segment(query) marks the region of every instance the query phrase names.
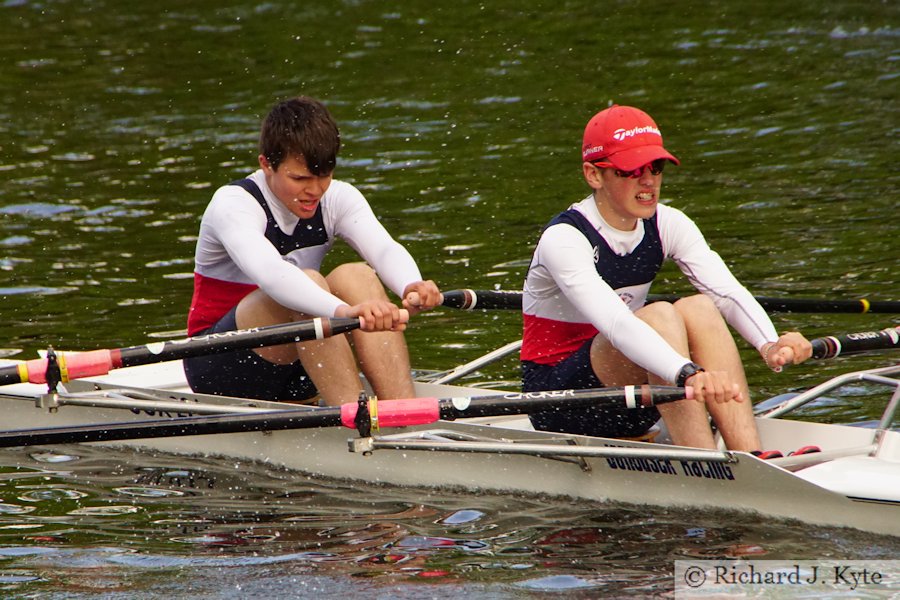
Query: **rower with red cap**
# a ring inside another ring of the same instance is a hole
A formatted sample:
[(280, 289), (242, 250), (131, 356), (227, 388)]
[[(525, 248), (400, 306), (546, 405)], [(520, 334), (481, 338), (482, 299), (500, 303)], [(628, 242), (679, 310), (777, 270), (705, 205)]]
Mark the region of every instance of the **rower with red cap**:
[[(812, 355), (811, 343), (797, 331), (779, 335), (765, 311), (707, 243), (696, 224), (680, 210), (659, 202), (664, 166), (680, 161), (664, 148), (660, 130), (650, 115), (634, 107), (614, 105), (596, 114), (585, 127), (582, 150), (582, 173), (592, 193), (552, 219), (542, 232), (527, 274), (523, 297), (524, 336), (521, 353), (524, 391), (617, 386), (643, 383), (692, 385), (697, 402), (676, 402), (648, 410), (601, 409), (541, 412), (530, 417), (537, 429), (609, 437), (641, 436), (662, 416), (674, 444), (705, 448), (715, 448), (710, 415), (729, 450), (758, 451), (760, 446), (743, 366), (728, 324), (753, 346), (771, 369), (779, 372), (784, 365), (801, 363)], [(651, 286), (665, 259), (672, 259), (700, 293), (673, 302), (645, 303)]]

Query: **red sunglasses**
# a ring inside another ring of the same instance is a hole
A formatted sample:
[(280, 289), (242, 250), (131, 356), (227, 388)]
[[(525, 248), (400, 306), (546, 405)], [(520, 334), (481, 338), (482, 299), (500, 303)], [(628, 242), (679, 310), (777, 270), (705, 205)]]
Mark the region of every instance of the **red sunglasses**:
[(644, 173), (645, 169), (648, 169), (652, 175), (658, 175), (662, 173), (668, 159), (657, 159), (638, 168), (630, 171), (624, 171), (619, 169), (615, 169), (613, 164), (608, 162), (596, 162), (591, 164), (599, 168), (614, 168), (614, 173), (619, 177), (636, 179), (641, 177)]

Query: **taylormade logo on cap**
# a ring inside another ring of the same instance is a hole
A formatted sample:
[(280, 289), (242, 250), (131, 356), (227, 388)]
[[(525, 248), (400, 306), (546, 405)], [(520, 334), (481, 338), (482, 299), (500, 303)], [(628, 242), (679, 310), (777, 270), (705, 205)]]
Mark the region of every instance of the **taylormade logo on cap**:
[(604, 159), (612, 164), (618, 169), (629, 171), (660, 158), (668, 159), (675, 164), (679, 164), (677, 159), (662, 147), (662, 133), (656, 123), (648, 114), (634, 107), (613, 105), (594, 115), (585, 127), (582, 143), (582, 160), (586, 162), (595, 162)]
[(650, 126), (646, 126), (642, 127), (637, 127), (627, 130), (620, 128), (613, 132), (612, 136), (615, 140), (622, 141), (629, 137), (632, 137), (639, 134), (650, 133), (661, 137), (661, 133), (656, 127)]

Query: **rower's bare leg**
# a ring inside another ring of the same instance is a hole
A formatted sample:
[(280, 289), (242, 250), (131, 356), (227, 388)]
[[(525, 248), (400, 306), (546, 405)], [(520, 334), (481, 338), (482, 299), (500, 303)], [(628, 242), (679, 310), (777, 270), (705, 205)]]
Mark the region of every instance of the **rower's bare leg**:
[(744, 402), (711, 403), (707, 407), (729, 449), (739, 451), (749, 451), (762, 449), (754, 418), (745, 371), (734, 339), (723, 317), (710, 299), (703, 295), (695, 295), (678, 300), (674, 305), (684, 321), (691, 359), (711, 371), (724, 371), (729, 373), (733, 382), (739, 384)]
[[(254, 350), (263, 358), (277, 364), (290, 364), (299, 358), (305, 370), (312, 380), (325, 404), (333, 406), (356, 401), (362, 388), (357, 366), (348, 341), (343, 334), (329, 338), (261, 348)], [(236, 315), (237, 326), (242, 329), (309, 319), (310, 316), (287, 309), (260, 290), (256, 290), (240, 301)], [(305, 270), (308, 275), (321, 286), (327, 289), (325, 279), (317, 271)]]
[[(715, 441), (709, 422), (709, 416), (704, 406), (697, 401), (681, 401), (662, 405), (658, 407), (674, 444), (678, 445), (711, 449), (715, 448)], [(594, 339), (591, 350), (592, 366), (599, 379), (606, 385), (613, 386), (636, 384), (646, 382), (659, 385), (671, 384), (649, 373), (633, 363), (616, 349), (602, 336), (598, 335)], [(655, 302), (636, 311), (635, 315), (649, 324), (676, 350), (688, 357), (688, 339), (684, 323), (679, 314), (671, 304), (663, 302)]]
[[(359, 365), (378, 398), (383, 399), (412, 398), (415, 394), (408, 349), (403, 333), (386, 331), (378, 332), (368, 332), (358, 330), (351, 332), (353, 344)], [(348, 263), (336, 267), (326, 278), (331, 292), (351, 305), (374, 299), (388, 299), (383, 286), (373, 269), (364, 263)]]

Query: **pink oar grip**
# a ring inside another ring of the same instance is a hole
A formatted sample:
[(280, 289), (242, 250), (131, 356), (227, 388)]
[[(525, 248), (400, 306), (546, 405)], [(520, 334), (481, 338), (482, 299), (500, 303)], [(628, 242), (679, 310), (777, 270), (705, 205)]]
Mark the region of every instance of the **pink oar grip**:
[[(112, 367), (111, 354), (109, 350), (96, 350), (87, 352), (71, 354), (61, 353), (57, 355), (57, 361), (59, 365), (63, 382), (84, 377), (107, 374)], [(25, 362), (28, 378), (28, 382), (41, 384), (47, 383), (46, 374), (48, 358), (43, 358)]]
[(106, 374), (114, 367), (110, 350), (102, 349), (86, 352), (66, 355), (66, 362), (69, 380), (92, 376)]
[[(432, 423), (440, 419), (440, 407), (438, 398), (415, 398), (409, 399), (377, 401), (377, 418), (379, 427), (397, 427)], [(341, 421), (344, 426), (350, 428), (356, 428), (355, 420), (358, 407), (358, 403), (349, 403), (341, 405)]]

